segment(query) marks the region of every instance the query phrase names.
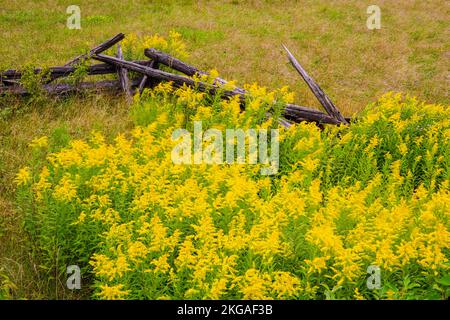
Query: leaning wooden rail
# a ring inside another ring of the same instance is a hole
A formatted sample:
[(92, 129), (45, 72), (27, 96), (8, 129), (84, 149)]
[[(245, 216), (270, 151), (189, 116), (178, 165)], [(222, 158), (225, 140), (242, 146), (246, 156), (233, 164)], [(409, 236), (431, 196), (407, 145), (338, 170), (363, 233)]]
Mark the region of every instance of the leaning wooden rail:
[[(41, 88), (50, 95), (65, 95), (77, 93), (82, 93), (87, 91), (118, 92), (122, 91), (121, 83), (117, 80), (102, 80), (95, 82), (82, 82), (76, 85), (66, 83), (50, 84), (44, 84)], [(24, 88), (20, 86), (15, 86), (13, 87), (5, 87), (7, 88), (0, 87), (0, 95), (8, 93), (9, 94), (21, 96), (26, 96), (30, 93)], [(139, 83), (139, 82), (135, 80), (131, 82), (132, 87), (136, 87)]]
[[(87, 75), (98, 75), (111, 74), (116, 72), (116, 68), (110, 64), (103, 63), (87, 66), (86, 71)], [(76, 71), (76, 67), (70, 66), (57, 66), (48, 68), (49, 77), (54, 80), (58, 78), (62, 78), (68, 76)], [(19, 70), (14, 70), (10, 69), (0, 73), (0, 83), (3, 81), (7, 81), (20, 80), (23, 74), (23, 72)], [(151, 64), (151, 61), (145, 60), (137, 60), (132, 62), (139, 64), (146, 65)], [(34, 73), (38, 74), (46, 71), (41, 68), (34, 69)]]
[(349, 123), (346, 120), (331, 100), (314, 80), (309, 75), (285, 45), (282, 46), (286, 50), (289, 59), (291, 63), (298, 72), (302, 77), (321, 104), (330, 116), (334, 117), (339, 121), (345, 124)]
[[(70, 61), (65, 66), (49, 68), (49, 80), (43, 84), (43, 89), (49, 93), (58, 95), (87, 90), (99, 90), (122, 91), (130, 98), (134, 92), (142, 93), (144, 88), (148, 88), (162, 81), (171, 81), (177, 88), (184, 85), (194, 87), (201, 91), (214, 95), (219, 94), (223, 100), (238, 96), (244, 109), (245, 103), (250, 96), (249, 92), (236, 86), (231, 90), (225, 90), (222, 86), (228, 82), (221, 78), (215, 78), (212, 84), (192, 79), (194, 75), (208, 75), (208, 73), (154, 48), (145, 49), (144, 54), (151, 60), (130, 61), (124, 60), (119, 42), (126, 36), (120, 33), (90, 50), (88, 54), (81, 55)], [(308, 74), (284, 45), (290, 61), (294, 67), (300, 74), (328, 114), (312, 108), (290, 104), (285, 105), (282, 115), (285, 119), (294, 122), (308, 121), (317, 123), (318, 125), (327, 124), (339, 125), (348, 123), (349, 119), (343, 117), (337, 108), (314, 80)], [(117, 74), (119, 80), (105, 80), (94, 82), (84, 82), (73, 85), (66, 83), (49, 84), (49, 82), (69, 76), (77, 70), (76, 65), (89, 59), (95, 59), (104, 63), (89, 65), (86, 70), (86, 75), (96, 75)], [(0, 95), (7, 94), (28, 95), (27, 91), (19, 84), (23, 73), (18, 70), (8, 70), (0, 74)], [(117, 44), (117, 57), (115, 57), (100, 53)], [(159, 69), (159, 65), (164, 65), (183, 74), (173, 73)], [(289, 122), (279, 118), (280, 125), (289, 126)], [(43, 68), (33, 70), (37, 74), (43, 72)]]
[(73, 65), (82, 61), (90, 58), (92, 55), (100, 53), (108, 49), (125, 38), (125, 35), (122, 33), (120, 33), (104, 42), (90, 50), (89, 54), (85, 54), (78, 56), (65, 64), (65, 66), (68, 66)]
[[(222, 98), (231, 98), (238, 95), (243, 104), (244, 104), (248, 95), (238, 90), (222, 90), (219, 86), (194, 80), (194, 79), (184, 76), (170, 73), (160, 70), (156, 70), (152, 68), (127, 61), (114, 57), (99, 54), (93, 56), (93, 58), (103, 62), (110, 63), (119, 67), (138, 72), (160, 81), (169, 81), (174, 83), (174, 85), (180, 87), (184, 85), (195, 87), (202, 92), (207, 92), (213, 95), (219, 93)], [(339, 124), (340, 122), (332, 117), (321, 112), (310, 108), (290, 104), (284, 109), (283, 115), (295, 120), (296, 119), (303, 119), (316, 122), (331, 124)]]
[[(159, 51), (153, 48), (149, 48), (144, 50), (144, 54), (151, 59), (167, 66), (173, 69), (183, 73), (189, 76), (200, 75), (208, 75), (208, 73), (186, 63), (161, 51)], [(222, 85), (227, 83), (227, 81), (221, 78), (216, 78), (214, 83), (217, 84)], [(244, 89), (236, 87), (235, 90), (243, 94), (245, 91)]]

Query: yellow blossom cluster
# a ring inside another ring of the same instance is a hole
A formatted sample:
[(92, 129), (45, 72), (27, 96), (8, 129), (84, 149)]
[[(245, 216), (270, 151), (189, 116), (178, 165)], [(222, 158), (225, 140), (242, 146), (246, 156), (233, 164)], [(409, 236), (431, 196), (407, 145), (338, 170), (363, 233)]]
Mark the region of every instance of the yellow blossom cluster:
[(126, 58), (131, 58), (135, 59), (144, 58), (143, 54), (145, 49), (154, 48), (168, 53), (173, 55), (179, 59), (185, 59), (189, 55), (186, 49), (186, 45), (182, 39), (181, 34), (175, 30), (171, 30), (166, 38), (158, 34), (148, 35), (138, 35), (134, 33), (127, 34), (124, 40), (121, 42)]
[[(22, 193), (31, 192), (36, 214), (27, 223), (41, 232), (40, 246), (51, 248), (46, 239), (58, 236), (59, 254), (84, 264), (94, 277), (94, 297), (102, 299), (294, 299), (335, 297), (348, 299), (387, 298), (446, 298), (446, 292), (441, 280), (449, 273), (450, 163), (450, 110), (441, 106), (426, 105), (400, 95), (388, 94), (372, 105), (351, 126), (329, 127), (322, 131), (312, 124), (300, 123), (288, 129), (280, 128), (280, 172), (274, 176), (259, 176), (258, 165), (242, 164), (209, 164), (181, 165), (172, 163), (171, 152), (176, 142), (171, 139), (172, 132), (181, 126), (192, 130), (192, 120), (204, 119), (205, 127), (228, 128), (276, 125), (269, 119), (254, 116), (261, 112), (259, 104), (271, 105), (278, 95), (255, 85), (245, 87), (254, 97), (248, 110), (241, 112), (238, 100), (212, 102), (207, 97), (189, 88), (174, 88), (169, 84), (160, 84), (150, 93), (135, 101), (132, 116), (137, 125), (130, 131), (111, 139), (95, 131), (87, 141), (75, 140), (60, 151), (48, 154), (46, 163), (33, 180), (30, 168), (21, 169), (16, 180)], [(381, 271), (381, 288), (374, 291), (366, 286), (368, 266), (378, 266)]]

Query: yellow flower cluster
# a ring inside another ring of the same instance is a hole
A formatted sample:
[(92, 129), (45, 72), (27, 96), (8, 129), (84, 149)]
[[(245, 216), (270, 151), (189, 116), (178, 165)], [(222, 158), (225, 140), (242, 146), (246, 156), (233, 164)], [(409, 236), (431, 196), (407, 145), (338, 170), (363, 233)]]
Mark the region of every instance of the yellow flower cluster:
[[(383, 287), (376, 298), (402, 297), (401, 283), (407, 278), (425, 286), (428, 293), (439, 287), (437, 280), (448, 272), (450, 243), (449, 132), (448, 109), (438, 106), (427, 106), (390, 94), (385, 96), (350, 127), (331, 128), (321, 131), (314, 125), (303, 123), (294, 125), (288, 130), (280, 129), (280, 174), (272, 177), (260, 176), (254, 166), (238, 164), (216, 165), (176, 165), (171, 161), (172, 132), (184, 123), (189, 129), (191, 119), (206, 119), (211, 127), (230, 126), (250, 127), (252, 108), (259, 112), (258, 103), (273, 103), (277, 95), (255, 85), (245, 87), (255, 97), (248, 111), (240, 113), (239, 102), (233, 99), (211, 107), (201, 94), (188, 88), (173, 89), (169, 84), (161, 84), (144, 100), (135, 101), (139, 115), (148, 114), (148, 123), (139, 125), (110, 142), (96, 131), (88, 142), (74, 140), (67, 148), (47, 156), (47, 161), (32, 188), (42, 211), (49, 213), (68, 205), (78, 243), (91, 243), (94, 235), (99, 238), (92, 246), (94, 254), (88, 257), (95, 279), (96, 297), (104, 299), (168, 299), (273, 299), (322, 298), (330, 294), (343, 298), (371, 298), (375, 295), (365, 286), (368, 266), (377, 265), (382, 271)], [(30, 170), (24, 167), (15, 180), (23, 187), (31, 180)], [(186, 114), (185, 103), (191, 103), (190, 114)], [(80, 255), (81, 249), (77, 247), (74, 254)]]
[(28, 184), (31, 180), (31, 173), (29, 167), (23, 167), (25, 168), (21, 168), (18, 173), (17, 172), (14, 182), (19, 186)]
[(154, 48), (168, 53), (173, 55), (179, 59), (184, 59), (189, 56), (189, 55), (186, 49), (186, 45), (181, 38), (181, 34), (173, 30), (168, 33), (169, 34), (167, 38), (162, 36), (158, 34), (150, 35), (138, 35), (133, 33), (127, 34), (125, 38), (121, 43), (124, 49), (124, 53), (127, 57), (136, 59), (143, 58), (143, 53), (145, 49)]
[(32, 141), (29, 145), (30, 147), (38, 149), (39, 148), (44, 148), (48, 146), (48, 137), (46, 136), (42, 136), (44, 137), (37, 138), (33, 140)]

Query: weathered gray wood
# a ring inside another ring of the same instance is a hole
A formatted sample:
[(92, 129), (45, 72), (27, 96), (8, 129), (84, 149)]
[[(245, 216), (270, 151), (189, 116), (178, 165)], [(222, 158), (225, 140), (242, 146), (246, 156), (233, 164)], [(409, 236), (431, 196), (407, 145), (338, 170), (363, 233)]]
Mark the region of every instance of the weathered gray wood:
[[(151, 82), (148, 77), (147, 75), (143, 75), (143, 76), (140, 83), (138, 87), (139, 94), (142, 94), (145, 87)], [(151, 60), (149, 64), (148, 63), (148, 67), (155, 69), (159, 68), (158, 67), (158, 63), (157, 60)], [(155, 83), (151, 83), (152, 86)]]
[[(144, 50), (144, 54), (148, 57), (161, 63), (173, 69), (183, 73), (189, 76), (200, 75), (209, 75), (207, 72), (203, 71), (176, 58), (166, 53), (160, 51), (153, 48), (149, 48)], [(223, 85), (227, 83), (227, 81), (219, 77), (215, 79), (214, 84)], [(235, 90), (243, 94), (246, 93), (244, 89), (236, 87)]]
[[(128, 70), (125, 68), (118, 66), (117, 69), (118, 76), (122, 89), (125, 93), (128, 98), (131, 98), (132, 95), (130, 83), (128, 76)], [(122, 49), (120, 44), (118, 44), (117, 47), (117, 58), (122, 59), (123, 61), (123, 56)]]
[(74, 64), (80, 61), (80, 60), (84, 60), (90, 58), (92, 55), (100, 53), (108, 49), (114, 45), (115, 44), (124, 39), (125, 35), (122, 33), (120, 33), (104, 42), (90, 50), (91, 51), (87, 54), (80, 55), (65, 64), (64, 66), (69, 66)]
[(104, 62), (109, 63), (126, 68), (132, 71), (138, 72), (149, 77), (150, 79), (154, 79), (160, 81), (169, 81), (173, 82), (174, 86), (179, 87), (185, 85), (195, 87), (199, 90), (213, 95), (220, 92), (222, 98), (229, 98), (238, 95), (243, 103), (245, 100), (245, 96), (240, 92), (236, 90), (222, 90), (218, 87), (210, 84), (199, 81), (195, 81), (191, 78), (178, 74), (174, 74), (140, 65), (135, 63), (108, 56), (101, 54), (93, 55), (93, 58)]
[(281, 118), (278, 119), (279, 124), (286, 128), (288, 128), (292, 126), (292, 123), (285, 119)]
[(149, 48), (144, 50), (144, 54), (148, 57), (154, 61), (157, 61), (173, 69), (181, 72), (189, 76), (193, 76), (200, 71), (198, 69), (185, 63), (180, 60), (169, 55), (163, 52), (157, 50), (153, 48)]
[[(89, 66), (87, 70), (87, 74), (92, 75), (97, 75), (113, 73), (115, 72), (115, 68), (110, 65), (106, 64), (97, 64), (95, 65)], [(69, 67), (61, 67), (52, 67), (48, 68), (50, 78), (54, 79), (67, 76), (74, 72), (77, 68), (68, 66)], [(23, 72), (19, 70), (7, 70), (0, 74), (0, 81), (19, 79), (23, 76)], [(43, 72), (43, 68), (37, 68), (33, 71), (36, 74)]]
[(142, 79), (138, 87), (139, 94), (142, 94), (148, 79), (148, 76), (146, 75), (145, 74), (142, 78)]
[[(121, 89), (121, 83), (117, 80), (102, 80), (104, 81), (90, 82), (82, 82), (76, 85), (69, 84), (65, 83), (53, 84), (47, 84), (43, 85), (43, 89), (50, 95), (63, 95), (73, 93), (78, 93), (95, 90), (102, 91), (106, 91), (119, 92)], [(9, 87), (0, 87), (0, 95), (7, 94), (18, 95), (25, 96), (29, 94), (26, 89), (21, 86), (11, 86)], [(139, 83), (137, 81), (133, 81), (131, 86), (135, 86)]]
[[(116, 72), (116, 67), (106, 63), (99, 64), (95, 64), (87, 67), (87, 75), (96, 75), (111, 74)], [(55, 79), (67, 76), (74, 72), (75, 72), (76, 68), (71, 66), (59, 66), (48, 68), (50, 74), (50, 78), (54, 80)], [(0, 82), (12, 82), (13, 80), (17, 80), (21, 78), (23, 74), (21, 70), (6, 70), (0, 74)], [(147, 65), (149, 60), (137, 60), (132, 62), (139, 64)], [(41, 68), (36, 68), (34, 71), (35, 75), (40, 73), (44, 70)]]
[[(207, 73), (165, 53), (152, 48), (148, 49), (145, 49), (145, 55), (150, 58), (158, 61), (168, 66), (189, 76), (192, 76), (196, 74), (202, 75)], [(331, 124), (338, 124), (341, 122), (317, 110), (299, 106), (292, 104), (286, 104), (285, 113), (293, 118), (298, 119), (301, 121), (312, 121)], [(235, 88), (234, 90), (243, 95), (246, 94), (245, 90), (240, 88)], [(220, 84), (226, 84), (227, 80), (220, 79)]]
[(15, 80), (5, 79), (0, 78), (0, 85), (10, 86), (13, 85), (19, 85), (20, 83), (20, 81), (19, 80)]
[(338, 124), (342, 123), (338, 120), (318, 110), (301, 106), (291, 104), (287, 104), (284, 110), (283, 115), (288, 119), (296, 120), (296, 122), (305, 121), (312, 121), (325, 124)]
[[(151, 68), (116, 58), (100, 54), (98, 55), (94, 55), (93, 58), (104, 62), (109, 63), (138, 72), (160, 81), (169, 81), (173, 82), (175, 86), (179, 87), (184, 85), (191, 86), (195, 86), (198, 90), (212, 94), (220, 93), (223, 98), (229, 98), (238, 95), (242, 103), (245, 103), (246, 95), (238, 91), (232, 91), (222, 90), (218, 87), (213, 85), (201, 82), (195, 81), (191, 78), (176, 74), (172, 74), (164, 71)], [(338, 124), (340, 121), (320, 111), (291, 104), (288, 104), (282, 116), (289, 116), (293, 119), (301, 119), (307, 121), (312, 121), (322, 123)]]
[[(161, 70), (155, 69), (145, 66), (140, 65), (132, 62), (101, 54), (93, 55), (93, 58), (103, 62), (110, 63), (119, 67), (125, 68), (132, 71), (138, 72), (144, 75), (146, 75), (150, 78), (154, 78), (158, 80), (165, 81), (171, 81), (178, 85), (182, 85), (185, 84), (190, 86), (194, 86), (196, 82), (192, 79), (181, 75), (176, 74), (172, 74)], [(207, 86), (208, 84), (200, 83), (204, 86)]]
[(324, 92), (320, 87), (309, 75), (292, 54), (284, 44), (283, 46), (287, 53), (289, 59), (291, 63), (298, 72), (302, 77), (321, 104), (330, 116), (334, 117), (336, 119), (340, 122), (347, 124), (347, 121), (340, 112), (330, 99)]

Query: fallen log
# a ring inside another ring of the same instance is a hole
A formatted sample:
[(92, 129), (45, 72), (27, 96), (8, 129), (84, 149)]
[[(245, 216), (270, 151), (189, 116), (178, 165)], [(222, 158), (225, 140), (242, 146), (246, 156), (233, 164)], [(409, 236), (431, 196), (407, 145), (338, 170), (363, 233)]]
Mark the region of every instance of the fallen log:
[(161, 70), (155, 69), (137, 64), (136, 63), (101, 54), (98, 54), (93, 56), (94, 59), (114, 65), (117, 67), (120, 67), (146, 75), (150, 78), (153, 78), (162, 81), (170, 81), (177, 85), (181, 86), (184, 84), (191, 86), (199, 85), (199, 86), (213, 90), (218, 89), (211, 85), (201, 82), (197, 82), (190, 78), (180, 75), (167, 72)]
[(19, 80), (15, 80), (3, 79), (0, 78), (0, 85), (10, 86), (11, 85), (19, 85), (20, 83), (20, 81)]
[[(159, 81), (168, 81), (173, 82), (175, 86), (180, 87), (184, 85), (195, 87), (199, 90), (213, 95), (220, 92), (221, 97), (228, 99), (237, 95), (244, 105), (247, 95), (235, 90), (222, 90), (216, 86), (202, 82), (196, 81), (188, 77), (154, 69), (131, 62), (108, 56), (100, 54), (92, 56), (95, 59), (141, 73)], [(301, 118), (310, 121), (321, 123), (339, 124), (340, 121), (318, 110), (312, 109), (291, 104), (287, 104), (287, 109), (283, 110), (283, 116), (289, 115), (293, 118)]]
[(157, 50), (153, 48), (149, 48), (144, 50), (144, 54), (151, 59), (158, 62), (163, 64), (173, 69), (181, 72), (189, 76), (193, 76), (200, 71), (198, 69), (185, 63), (178, 59), (163, 52)]
[[(183, 73), (188, 76), (201, 75), (199, 76), (205, 75), (209, 76), (208, 73), (186, 63), (166, 53), (157, 50), (153, 48), (149, 48), (144, 50), (144, 54), (148, 57), (161, 63), (173, 69)], [(217, 77), (214, 84), (223, 85), (228, 82), (224, 79)], [(236, 87), (235, 90), (243, 94), (246, 93), (244, 89)]]
[[(79, 92), (87, 90), (123, 90), (129, 99), (136, 88), (141, 94), (143, 89), (162, 81), (172, 82), (175, 87), (189, 86), (212, 95), (217, 95), (226, 100), (238, 96), (241, 103), (241, 108), (245, 109), (245, 104), (249, 97), (249, 92), (236, 86), (231, 90), (225, 90), (223, 86), (229, 82), (217, 76), (211, 84), (193, 78), (193, 76), (210, 76), (208, 73), (188, 64), (165, 53), (151, 48), (145, 50), (144, 54), (152, 60), (142, 61), (128, 61), (124, 60), (120, 43), (117, 49), (117, 57), (100, 54), (124, 38), (123, 33), (119, 34), (90, 50), (88, 54), (81, 55), (73, 59), (64, 66), (49, 68), (49, 79), (43, 85), (43, 89), (49, 93), (59, 95), (74, 92)], [(286, 119), (278, 119), (281, 125), (288, 127), (290, 125), (289, 121), (311, 121), (320, 124), (334, 124), (347, 123), (347, 119), (343, 117), (328, 97), (314, 80), (308, 75), (285, 46), (289, 59), (293, 65), (307, 83), (310, 88), (324, 107), (328, 115), (318, 110), (292, 104), (285, 104), (282, 114)], [(74, 73), (78, 68), (69, 65), (93, 58), (104, 63), (88, 66), (86, 74), (91, 75), (109, 74), (117, 72), (119, 81), (107, 80), (96, 82), (84, 82), (76, 84), (61, 83), (54, 85), (47, 83)], [(23, 95), (28, 94), (25, 88), (17, 84), (23, 75), (21, 71), (13, 70), (8, 70), (0, 74), (0, 94), (9, 93)], [(157, 69), (159, 64), (163, 64), (183, 74), (176, 74)], [(141, 75), (138, 79), (129, 80), (129, 71), (135, 72)], [(35, 74), (44, 73), (43, 69), (34, 69)], [(268, 110), (269, 114), (274, 110)]]
[[(99, 64), (95, 64), (87, 67), (87, 75), (97, 75), (112, 74), (116, 72), (116, 68), (110, 64), (104, 63)], [(54, 80), (58, 78), (65, 77), (71, 74), (76, 71), (76, 67), (68, 66), (48, 67), (50, 79)], [(0, 74), (0, 82), (12, 82), (21, 78), (23, 74), (23, 72), (19, 70), (6, 70)], [(143, 65), (148, 65), (150, 61), (146, 60), (138, 60), (132, 62)], [(45, 69), (39, 68), (34, 69), (34, 73), (37, 74), (41, 73)]]
[(92, 55), (100, 53), (108, 49), (117, 43), (125, 38), (125, 35), (122, 33), (120, 33), (104, 42), (90, 50), (91, 51), (87, 54), (80, 55), (65, 64), (64, 66), (69, 66), (79, 62), (81, 60), (85, 60), (91, 57)]
[[(145, 49), (144, 54), (151, 59), (156, 60), (167, 66), (185, 74), (189, 76), (200, 75), (207, 75), (209, 74), (176, 58), (166, 53), (157, 50), (153, 48)], [(301, 121), (312, 121), (330, 124), (338, 124), (341, 122), (317, 110), (299, 106), (292, 104), (286, 104), (285, 112), (289, 115), (292, 120), (297, 119)], [(243, 95), (247, 94), (245, 90), (237, 87), (238, 88), (233, 89)], [(219, 78), (217, 78), (220, 85), (227, 84), (226, 80)]]
[[(43, 89), (50, 95), (63, 95), (73, 93), (80, 93), (88, 91), (96, 90), (101, 91), (107, 91), (120, 92), (121, 88), (121, 83), (117, 80), (101, 80), (103, 81), (91, 82), (82, 82), (76, 85), (65, 83), (51, 84), (47, 84), (43, 85)], [(0, 95), (9, 94), (24, 96), (30, 95), (26, 89), (21, 86), (11, 86), (9, 87), (0, 87)], [(132, 81), (132, 87), (138, 86), (138, 81)]]
[(286, 104), (283, 115), (290, 120), (294, 120), (298, 119), (300, 121), (312, 121), (320, 123), (329, 124), (338, 124), (342, 123), (338, 120), (318, 110), (292, 104)]
[(220, 92), (221, 97), (228, 99), (237, 95), (238, 95), (242, 103), (245, 103), (246, 95), (238, 90), (224, 90), (216, 85), (194, 80), (192, 78), (177, 74), (174, 74), (140, 65), (132, 62), (101, 54), (93, 55), (94, 59), (125, 68), (140, 73), (158, 81), (168, 81), (173, 83), (175, 87), (180, 87), (184, 85), (197, 88), (200, 91), (214, 95)]
[(343, 123), (348, 124), (347, 120), (343, 116), (330, 99), (315, 81), (310, 77), (306, 71), (300, 64), (284, 44), (283, 46), (286, 51), (288, 55), (289, 60), (294, 67), (302, 77), (328, 114)]

